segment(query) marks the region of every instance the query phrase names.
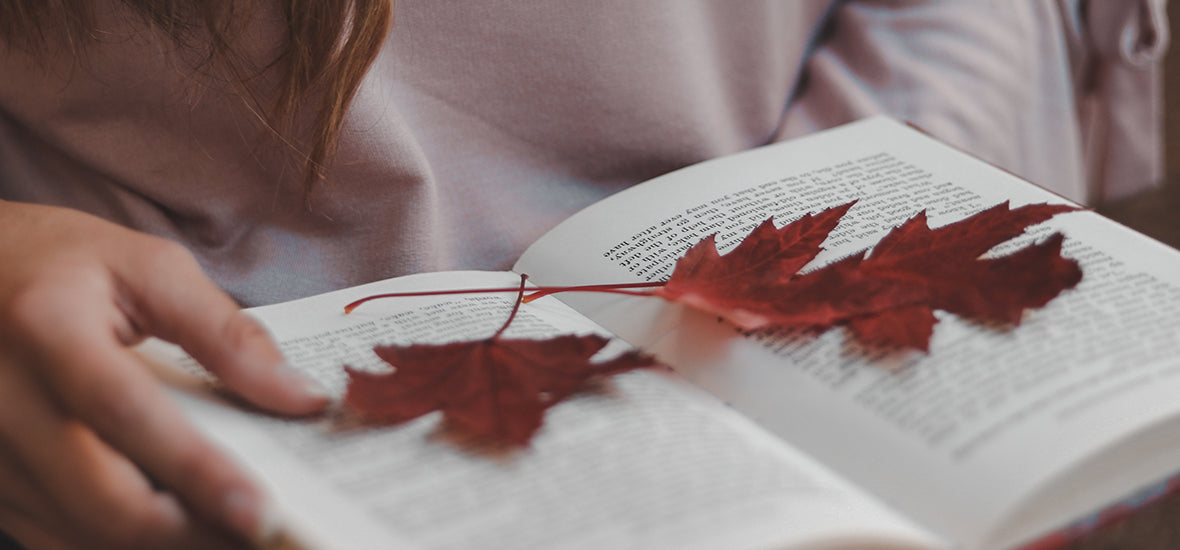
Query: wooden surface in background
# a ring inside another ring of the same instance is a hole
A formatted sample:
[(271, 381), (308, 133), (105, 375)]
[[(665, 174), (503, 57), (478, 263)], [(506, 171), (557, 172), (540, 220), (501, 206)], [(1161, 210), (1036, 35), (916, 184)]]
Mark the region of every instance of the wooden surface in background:
[(1180, 496), (1172, 495), (1143, 509), (1129, 518), (1080, 539), (1066, 548), (1069, 550), (1180, 550)]

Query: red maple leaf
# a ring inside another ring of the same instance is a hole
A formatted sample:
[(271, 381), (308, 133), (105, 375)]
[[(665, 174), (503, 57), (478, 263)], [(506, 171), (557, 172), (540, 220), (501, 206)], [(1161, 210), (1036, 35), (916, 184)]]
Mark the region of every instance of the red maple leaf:
[(540, 427), (546, 410), (571, 395), (608, 376), (657, 364), (651, 357), (636, 351), (625, 352), (609, 360), (596, 362), (591, 360), (610, 340), (598, 335), (564, 335), (546, 339), (509, 339), (500, 337), (520, 307), (519, 296), (516, 307), (503, 327), (488, 339), (435, 345), (377, 346), (374, 353), (395, 368), (392, 373), (369, 373), (345, 367), (350, 380), (344, 402), (367, 423), (401, 423), (435, 411), (442, 411), (445, 426), (456, 434), (483, 443), (514, 446), (525, 445)]
[(672, 277), (654, 294), (704, 310), (714, 312), (746, 328), (757, 328), (774, 322), (766, 309), (767, 296), (781, 288), (822, 250), (821, 244), (856, 201), (823, 211), (814, 217), (809, 213), (780, 229), (775, 229), (771, 219), (767, 219), (742, 240), (736, 248), (723, 256), (716, 250), (715, 235), (709, 235), (692, 247), (676, 262)]
[(767, 220), (732, 251), (721, 257), (711, 236), (699, 242), (679, 260), (667, 284), (654, 294), (714, 313), (746, 329), (781, 328), (826, 329), (839, 324), (847, 325), (855, 338), (866, 344), (926, 349), (936, 320), (933, 309), (942, 309), (968, 318), (1017, 325), (1025, 309), (1039, 307), (1080, 281), (1081, 272), (1076, 262), (1060, 255), (1062, 238), (1060, 234), (1001, 258), (980, 258), (989, 249), (1022, 233), (1029, 226), (1076, 208), (1062, 205), (1034, 204), (1009, 210), (1007, 202), (938, 229), (929, 229), (924, 211), (890, 232), (870, 252), (854, 255), (802, 275), (796, 271), (819, 253), (819, 246), (851, 204), (833, 208), (814, 216), (806, 216), (776, 231)]
[(992, 259), (980, 259), (981, 255), (995, 246), (1020, 234), (1030, 225), (1042, 222), (1059, 213), (1077, 210), (1071, 206), (1036, 204), (1010, 210), (1006, 202), (964, 219), (933, 230), (928, 227), (924, 211), (885, 236), (874, 248), (864, 268), (878, 277), (916, 281), (930, 291), (930, 306), (966, 316), (994, 322), (1018, 324), (1024, 309), (1042, 306), (1064, 289), (1073, 287), (1082, 277), (1076, 262), (1059, 256), (1063, 236), (1057, 233), (1039, 245), (1031, 245), (1010, 255)]

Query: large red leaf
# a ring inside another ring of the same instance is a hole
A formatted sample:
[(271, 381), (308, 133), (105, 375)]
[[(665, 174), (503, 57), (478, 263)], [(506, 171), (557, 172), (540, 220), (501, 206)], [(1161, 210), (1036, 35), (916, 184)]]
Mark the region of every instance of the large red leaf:
[(607, 361), (593, 363), (590, 359), (608, 343), (608, 339), (595, 335), (565, 335), (543, 340), (503, 339), (497, 336), (488, 339), (437, 345), (377, 346), (374, 352), (396, 369), (391, 373), (371, 373), (345, 368), (350, 377), (345, 402), (368, 423), (401, 423), (435, 411), (441, 411), (447, 428), (478, 441), (496, 444), (525, 445), (541, 425), (545, 410), (597, 380), (622, 372), (656, 364), (649, 356), (631, 350)]
[(746, 329), (781, 328), (825, 329), (840, 324), (847, 325), (855, 338), (868, 345), (926, 349), (936, 320), (932, 310), (940, 309), (984, 321), (1017, 325), (1026, 309), (1040, 307), (1081, 280), (1081, 271), (1076, 262), (1060, 256), (1062, 237), (1058, 235), (1003, 257), (983, 259), (984, 252), (1020, 234), (1029, 226), (1077, 208), (1060, 205), (1037, 204), (1011, 209), (1004, 203), (936, 230), (928, 227), (924, 211), (888, 233), (866, 258), (863, 252), (801, 275), (795, 272), (818, 254), (819, 246), (852, 204), (802, 218), (776, 231), (767, 220), (744, 241), (726, 256), (719, 255), (710, 236), (688, 251), (678, 262), (667, 284), (655, 294), (716, 314)]
[(756, 328), (774, 322), (768, 318), (767, 294), (778, 291), (821, 251), (821, 245), (855, 201), (823, 211), (814, 216), (809, 213), (777, 230), (769, 218), (758, 226), (733, 250), (722, 257), (717, 250), (714, 235), (709, 235), (688, 250), (677, 262), (672, 275), (663, 287), (655, 291), (657, 295), (721, 315), (747, 328)]
[(979, 259), (980, 255), (997, 245), (1022, 233), (1027, 226), (1044, 221), (1058, 213), (1075, 210), (1070, 206), (1038, 204), (1009, 210), (1006, 202), (964, 219), (933, 230), (928, 227), (924, 211), (893, 231), (874, 247), (871, 257), (864, 262), (864, 268), (872, 277), (920, 284), (929, 291), (928, 305), (967, 317), (999, 323), (1018, 324), (1025, 309), (1043, 306), (1061, 291), (1076, 285), (1081, 280), (1081, 271), (1076, 262), (1060, 257), (1062, 238), (1058, 233), (1039, 245), (1031, 245), (1007, 256), (991, 259)]
[(850, 318), (847, 322), (847, 326), (857, 341), (872, 347), (887, 347), (910, 348), (928, 351), (929, 344), (937, 319), (929, 306), (921, 304), (900, 306), (873, 314)]

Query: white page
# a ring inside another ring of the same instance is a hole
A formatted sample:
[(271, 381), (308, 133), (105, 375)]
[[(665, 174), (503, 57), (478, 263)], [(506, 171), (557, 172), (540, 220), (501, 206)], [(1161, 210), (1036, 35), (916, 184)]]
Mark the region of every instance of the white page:
[[(694, 382), (942, 534), (965, 545), (983, 542), (1009, 509), (1084, 456), (1180, 413), (1180, 373), (1177, 344), (1180, 340), (1180, 254), (1088, 212), (1063, 215), (1029, 232), (1039, 238), (1056, 228), (1066, 232), (1066, 255), (1082, 260), (1084, 281), (1007, 333), (984, 329), (942, 314), (928, 356), (917, 354), (885, 366), (850, 353), (842, 330), (789, 342), (772, 338), (744, 338), (724, 322), (654, 299), (571, 293), (560, 298), (634, 344), (656, 352)], [(575, 215), (533, 245), (515, 267), (544, 286), (663, 280), (686, 247), (715, 230), (723, 253), (771, 212), (779, 226), (805, 213), (861, 199), (829, 239), (815, 265), (868, 247), (892, 227), (926, 207), (934, 228), (1005, 200), (1018, 204), (1066, 201), (889, 120), (878, 117), (806, 138), (692, 166), (620, 193)], [(1093, 506), (1180, 466), (1180, 445), (1160, 444), (1132, 475), (1094, 486), (1072, 503)], [(1082, 510), (1063, 507), (1039, 519), (1056, 523)], [(1005, 535), (1021, 541), (1046, 524)]]
[[(340, 433), (327, 421), (293, 421), (253, 415), (190, 396), (181, 399), (193, 419), (265, 482), (303, 538), (324, 549), (446, 548), (933, 548), (937, 543), (913, 525), (884, 509), (821, 467), (760, 430), (711, 397), (665, 373), (650, 371), (622, 374), (601, 393), (578, 396), (553, 408), (530, 448), (515, 455), (493, 459), (469, 453), (433, 436), (438, 420), (435, 414), (399, 427)], [(394, 299), (370, 302), (346, 317), (341, 308), (356, 298), (388, 291), (511, 286), (519, 280), (515, 274), (464, 272), (406, 277), (260, 309), (254, 311), (277, 336), (292, 361), (337, 394), (344, 392), (343, 363), (362, 369), (385, 369), (369, 350), (377, 343), (434, 343), (491, 336), (512, 307), (507, 294)], [(554, 299), (526, 304), (506, 335), (519, 337), (602, 331)], [(166, 363), (170, 352), (156, 342), (144, 354)]]

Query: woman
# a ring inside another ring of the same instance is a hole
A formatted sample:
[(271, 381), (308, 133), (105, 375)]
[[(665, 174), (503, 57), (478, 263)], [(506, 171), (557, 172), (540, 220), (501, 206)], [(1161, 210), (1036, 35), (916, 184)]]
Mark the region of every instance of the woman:
[[(289, 368), (265, 332), (237, 309), (417, 271), (456, 268), (504, 268), (536, 236), (579, 208), (617, 190), (680, 166), (883, 111), (913, 122), (940, 137), (1072, 198), (1093, 200), (1132, 192), (1157, 174), (1150, 81), (1165, 39), (1156, 2), (1023, 2), (744, 2), (553, 3), (400, 1), (392, 28), (386, 0), (58, 0), (2, 0), (0, 13), (0, 267), (0, 527), (31, 548), (222, 548), (269, 534), (265, 496), (187, 424), (128, 346), (149, 334), (179, 343), (231, 389), (261, 408), (284, 414), (314, 414), (328, 404), (327, 393)], [(1085, 165), (1083, 152), (1101, 149), (1103, 162)]]

